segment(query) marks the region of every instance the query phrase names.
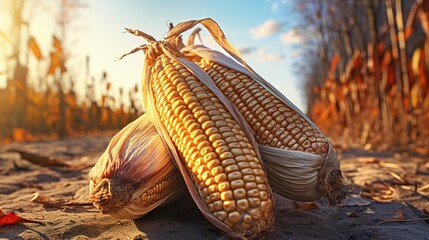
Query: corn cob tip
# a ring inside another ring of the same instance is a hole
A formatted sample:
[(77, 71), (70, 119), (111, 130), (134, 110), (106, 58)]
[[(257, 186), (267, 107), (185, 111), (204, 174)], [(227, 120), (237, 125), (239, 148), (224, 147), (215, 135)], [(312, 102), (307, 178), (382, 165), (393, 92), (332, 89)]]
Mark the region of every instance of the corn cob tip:
[(120, 209), (128, 203), (132, 198), (132, 193), (134, 192), (134, 188), (132, 185), (128, 184), (121, 183), (117, 181), (106, 178), (102, 178), (92, 190), (90, 194), (90, 201), (93, 202), (94, 206), (98, 209), (103, 213), (107, 213), (115, 211), (116, 209)]
[(332, 206), (338, 206), (345, 199), (346, 195), (351, 192), (351, 186), (346, 180), (342, 174), (340, 167), (340, 163), (334, 150), (331, 144), (329, 142), (329, 148), (327, 156), (326, 154), (325, 162), (319, 172), (319, 185), (320, 191), (327, 199)]
[(322, 184), (322, 188), (324, 188), (325, 196), (329, 202), (332, 206), (338, 206), (344, 200), (346, 196), (350, 191), (350, 186), (346, 181), (343, 176), (341, 172), (342, 171), (338, 169), (330, 171), (327, 175), (326, 175), (324, 184)]

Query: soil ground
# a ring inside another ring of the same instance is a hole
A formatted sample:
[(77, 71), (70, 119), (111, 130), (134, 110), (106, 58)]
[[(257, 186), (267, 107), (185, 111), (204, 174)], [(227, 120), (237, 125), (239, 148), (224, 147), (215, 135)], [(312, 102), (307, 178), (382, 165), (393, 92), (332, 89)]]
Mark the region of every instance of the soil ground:
[[(72, 165), (94, 164), (109, 142), (110, 137), (82, 137), (61, 140), (29, 143), (14, 143), (0, 147), (0, 209), (5, 213), (12, 211), (25, 218), (40, 221), (44, 224), (32, 223), (23, 223), (0, 227), (0, 239), (164, 239), (227, 239), (214, 228), (200, 213), (190, 197), (186, 196), (167, 206), (156, 210), (137, 220), (117, 220), (107, 215), (103, 215), (94, 207), (88, 203), (88, 174), (90, 167), (79, 170), (65, 170), (57, 167), (43, 167), (24, 160), (19, 154), (5, 151), (12, 148), (45, 156), (54, 157)], [(309, 204), (297, 203), (276, 194), (276, 219), (274, 229), (266, 234), (266, 239), (429, 239), (429, 221), (420, 220), (423, 209), (429, 210), (429, 158), (422, 156), (412, 156), (408, 154), (391, 152), (375, 153), (351, 149), (338, 151), (343, 172), (355, 187), (354, 194), (349, 196), (339, 208), (329, 207), (324, 200)], [(48, 206), (30, 201), (35, 193), (48, 198), (78, 202), (78, 205)]]

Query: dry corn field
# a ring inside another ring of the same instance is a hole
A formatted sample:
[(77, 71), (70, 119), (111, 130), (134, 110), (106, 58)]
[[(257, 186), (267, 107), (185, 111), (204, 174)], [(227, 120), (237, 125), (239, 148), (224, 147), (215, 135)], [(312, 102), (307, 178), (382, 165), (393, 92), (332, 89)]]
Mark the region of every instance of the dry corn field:
[[(429, 131), (429, 87), (427, 78), (429, 67), (427, 58), (429, 34), (427, 27), (428, 1), (397, 1), (393, 4), (387, 1), (376, 9), (371, 4), (367, 5), (359, 3), (355, 6), (344, 6), (344, 14), (356, 17), (362, 7), (362, 24), (358, 26), (352, 26), (350, 22), (341, 19), (341, 14), (326, 15), (320, 22), (339, 21), (350, 33), (348, 41), (342, 41), (340, 45), (329, 47), (329, 52), (324, 60), (323, 64), (318, 65), (308, 72), (307, 92), (308, 100), (308, 114), (321, 129), (335, 139), (340, 139), (344, 145), (358, 146), (380, 151), (388, 149), (399, 149), (403, 151), (412, 151), (423, 154), (428, 154), (427, 150)], [(358, 32), (366, 29), (373, 34), (365, 41), (366, 47), (357, 43), (362, 39)], [(327, 39), (335, 38), (337, 33), (331, 32), (324, 35)], [(368, 19), (374, 19), (378, 21), (379, 25), (372, 25)], [(322, 74), (313, 75), (323, 67)], [(346, 37), (344, 32), (338, 34)], [(358, 10), (350, 11), (354, 7)], [(320, 48), (324, 47), (323, 43)]]

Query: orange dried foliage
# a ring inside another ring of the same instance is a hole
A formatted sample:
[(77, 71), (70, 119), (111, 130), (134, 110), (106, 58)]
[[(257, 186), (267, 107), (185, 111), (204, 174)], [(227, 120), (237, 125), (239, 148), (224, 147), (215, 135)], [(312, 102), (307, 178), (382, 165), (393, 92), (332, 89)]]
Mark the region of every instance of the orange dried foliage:
[[(413, 51), (413, 55), (407, 55), (405, 71), (399, 67), (399, 59), (393, 59), (388, 25), (381, 22), (382, 27), (376, 29), (379, 36), (377, 44), (371, 42), (362, 50), (354, 49), (354, 54), (347, 59), (341, 59), (342, 64), (337, 64), (340, 60), (337, 54), (332, 55), (324, 80), (320, 86), (311, 88), (309, 95), (314, 97), (309, 103), (308, 114), (312, 119), (326, 134), (334, 139), (338, 137), (353, 144), (360, 143), (362, 147), (367, 146), (379, 147), (382, 143), (384, 148), (398, 146), (427, 146), (429, 142), (429, 93), (429, 86), (427, 76), (429, 69), (429, 64), (426, 58), (429, 54), (429, 1), (415, 2), (404, 16), (408, 17), (404, 26), (405, 46), (407, 51)], [(399, 32), (396, 28), (394, 37), (399, 36)], [(409, 77), (407, 81), (401, 79), (405, 76)], [(405, 90), (403, 84), (410, 86)], [(424, 33), (415, 29), (422, 28)], [(410, 49), (411, 45), (415, 49)]]
[(404, 210), (402, 206), (401, 208), (400, 208), (394, 212), (393, 217), (392, 215), (392, 220), (403, 220), (405, 219), (404, 214)]
[(33, 138), (33, 136), (24, 129), (20, 128), (14, 128), (13, 131), (13, 141), (18, 142), (22, 142), (31, 141)]
[(36, 58), (36, 59), (40, 61), (43, 57), (39, 46), (37, 43), (37, 42), (34, 37), (30, 37), (28, 41), (28, 47)]
[(14, 212), (10, 212), (6, 214), (5, 215), (1, 209), (0, 212), (0, 226), (11, 225), (17, 224), (20, 223), (38, 223), (43, 225), (45, 224), (39, 221), (31, 220), (19, 216)]
[(53, 38), (53, 46), (56, 51), (57, 54), (61, 55), (63, 52), (62, 44), (61, 43), (59, 39), (54, 35)]
[[(94, 81), (86, 88), (84, 93), (76, 94), (75, 83), (80, 81), (66, 71), (65, 59), (66, 55), (61, 42), (56, 36), (52, 37), (52, 47), (49, 57), (43, 57), (42, 51), (35, 38), (30, 36), (27, 41), (27, 46), (22, 49), (22, 53), (33, 55), (41, 64), (28, 66), (18, 65), (12, 69), (7, 69), (15, 79), (7, 79), (5, 88), (0, 88), (0, 143), (9, 143), (13, 141), (30, 141), (55, 137), (64, 130), (72, 135), (81, 132), (89, 132), (102, 130), (119, 129), (138, 117), (142, 112), (137, 102), (141, 99), (136, 97), (139, 93), (138, 84), (131, 89), (129, 96), (124, 96), (124, 88), (119, 89), (120, 99), (115, 99), (113, 91), (118, 91), (108, 82), (104, 85), (105, 81), (100, 82)], [(95, 89), (106, 89), (106, 96), (96, 100)], [(29, 74), (31, 66), (38, 68), (35, 73), (40, 75)], [(103, 79), (107, 80), (107, 72), (103, 72)], [(70, 84), (64, 79), (73, 79)], [(45, 65), (46, 69), (39, 69)], [(59, 87), (58, 83), (62, 84), (62, 88)], [(68, 89), (67, 93), (63, 89)], [(59, 72), (64, 74), (55, 74)]]
[(330, 68), (331, 73), (335, 73), (337, 66), (339, 62), (340, 58), (338, 54), (334, 55), (334, 56), (331, 61)]
[(109, 91), (111, 87), (111, 83), (109, 82), (107, 82), (106, 85), (106, 91)]
[(395, 196), (396, 192), (395, 188), (394, 188), (388, 184), (382, 183), (364, 183), (366, 184), (362, 187), (363, 191), (361, 194), (363, 196), (379, 202), (389, 202), (393, 201)]
[(293, 201), (294, 205), (296, 209), (305, 211), (308, 210), (320, 208), (313, 202), (309, 203), (303, 202), (299, 202)]

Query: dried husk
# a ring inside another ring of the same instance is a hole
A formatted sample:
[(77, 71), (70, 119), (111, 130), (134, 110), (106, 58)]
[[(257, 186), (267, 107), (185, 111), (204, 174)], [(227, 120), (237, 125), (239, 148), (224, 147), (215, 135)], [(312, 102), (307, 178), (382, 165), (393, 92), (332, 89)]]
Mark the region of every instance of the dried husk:
[[(268, 171), (268, 179), (275, 192), (285, 197), (300, 201), (313, 201), (325, 196), (332, 205), (338, 205), (345, 197), (349, 189), (342, 175), (340, 168), (340, 163), (332, 145), (327, 139), (328, 145), (328, 151), (326, 156), (322, 156), (305, 152), (274, 148), (269, 146), (259, 145), (260, 153)], [(324, 137), (324, 135), (311, 120), (285, 96), (273, 86), (253, 70), (245, 61), (239, 52), (226, 38), (220, 27), (214, 20), (208, 18), (206, 19), (189, 21), (180, 23), (170, 31), (167, 38), (173, 38), (177, 37), (185, 31), (190, 29), (198, 24), (201, 24), (208, 29), (215, 41), (239, 63), (219, 52), (200, 45), (194, 45), (192, 40), (198, 32), (198, 28), (187, 42), (188, 46), (181, 49), (181, 53), (192, 59), (195, 55), (225, 66), (247, 75), (296, 112)]]
[[(93, 203), (102, 213), (111, 215), (116, 218), (134, 219), (142, 216), (154, 209), (170, 202), (177, 198), (186, 191), (184, 183), (171, 161), (162, 140), (160, 136), (146, 114), (145, 114), (126, 126), (113, 137), (104, 153), (103, 153), (89, 173), (90, 183), (90, 199)], [(163, 188), (164, 191), (156, 193), (158, 188)], [(147, 196), (152, 195), (152, 198)]]

